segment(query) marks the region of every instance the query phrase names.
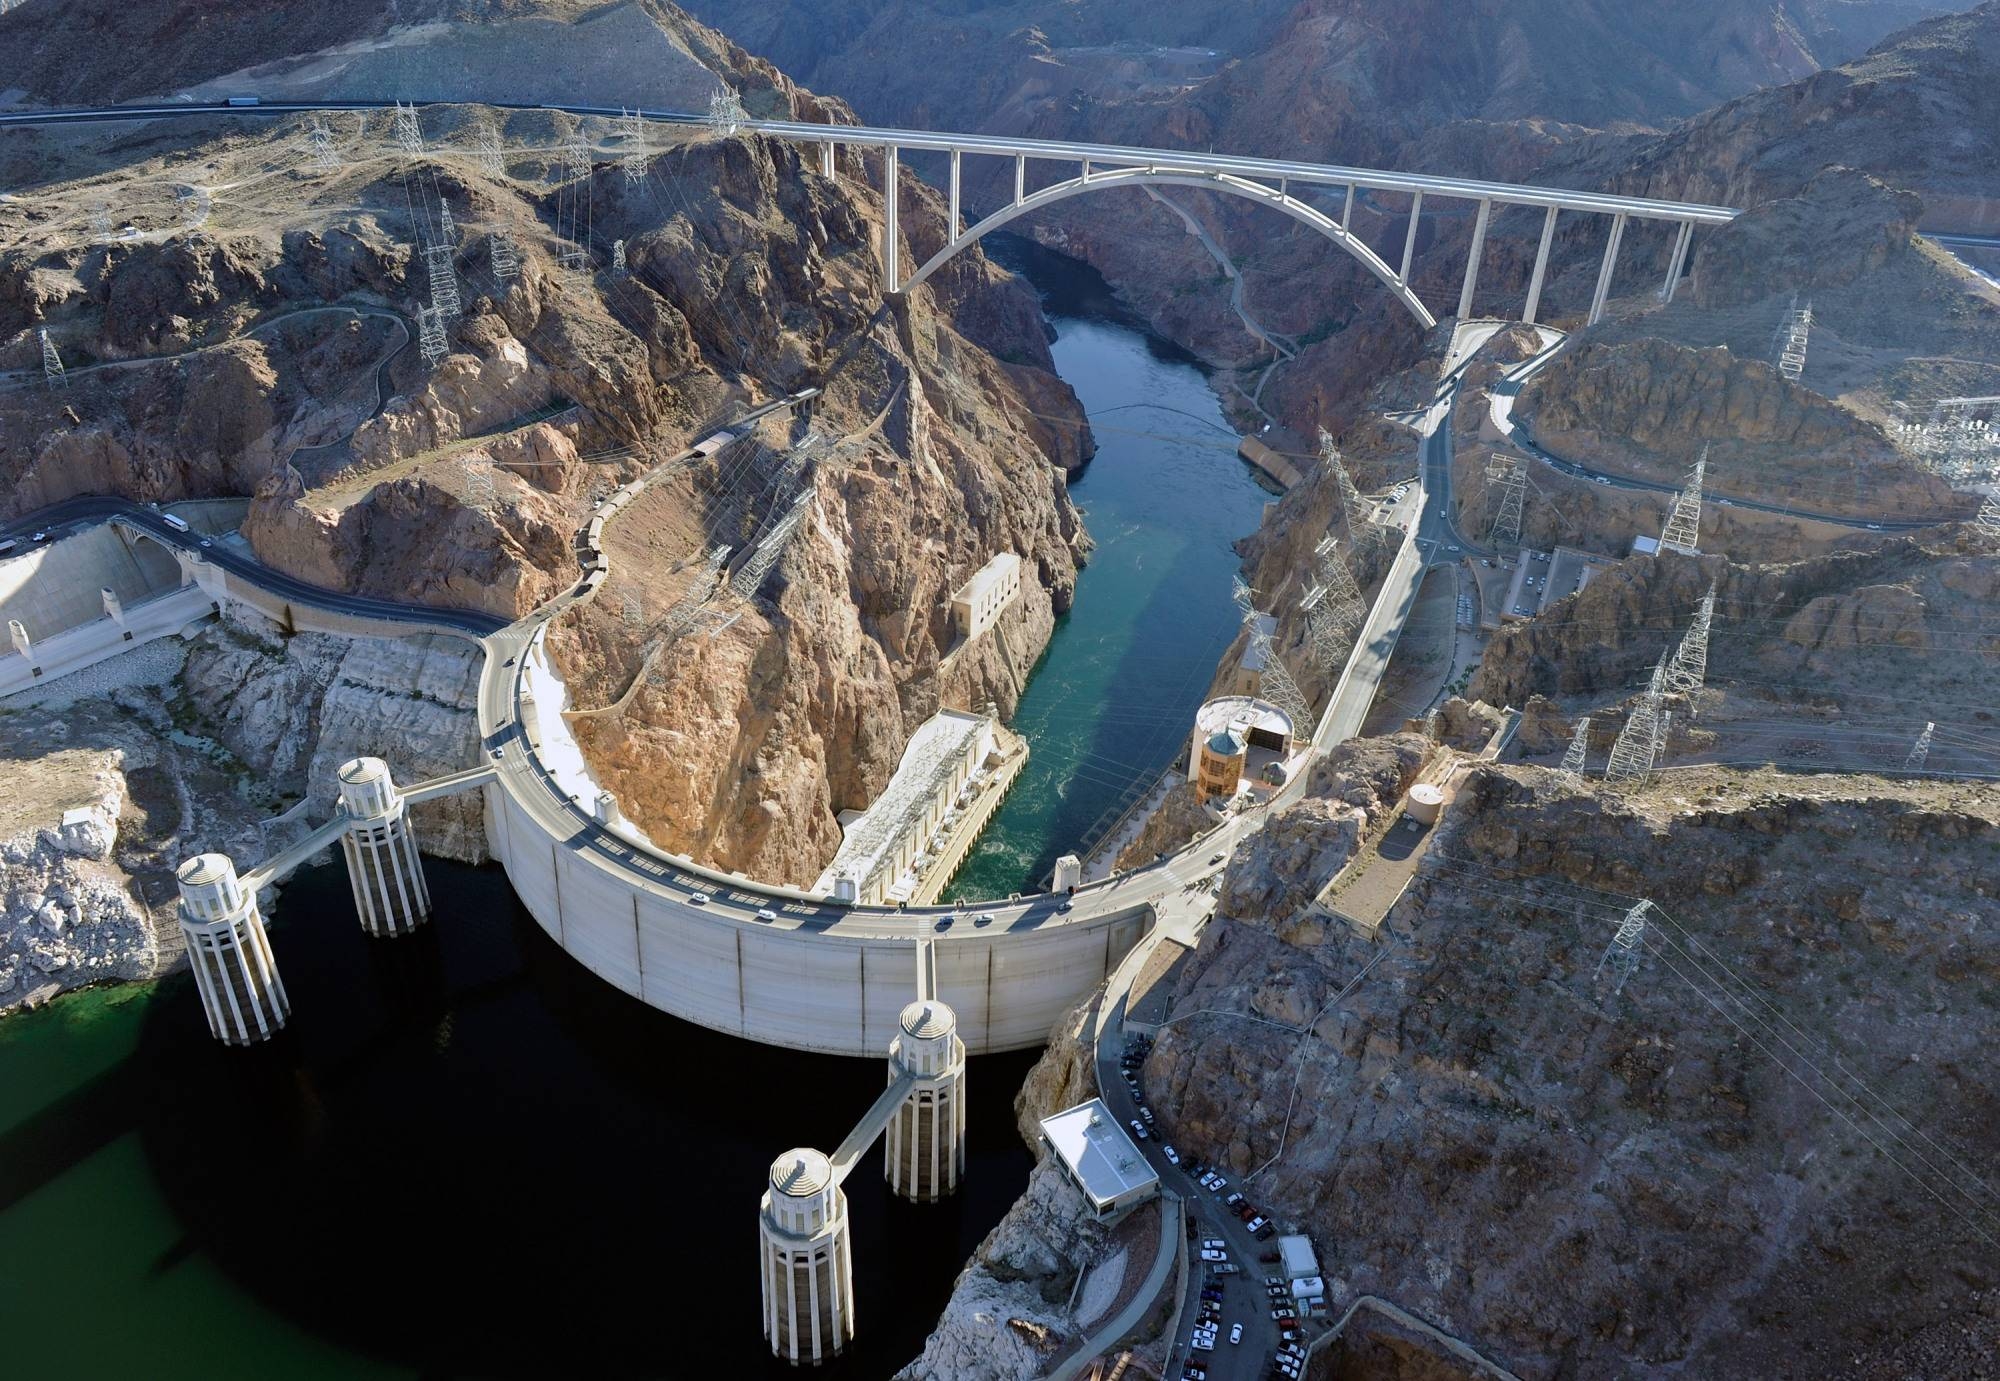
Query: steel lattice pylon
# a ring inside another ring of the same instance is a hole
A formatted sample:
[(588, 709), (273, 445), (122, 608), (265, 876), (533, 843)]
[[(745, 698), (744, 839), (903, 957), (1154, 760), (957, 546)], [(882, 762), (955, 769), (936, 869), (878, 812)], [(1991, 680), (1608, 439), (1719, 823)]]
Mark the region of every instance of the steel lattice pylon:
[(38, 333), (42, 362), (45, 374), (45, 382), (50, 389), (67, 386), (66, 373), (58, 352), (46, 328), (40, 328)]
[(432, 307), (442, 318), (456, 319), (462, 312), (456, 276), (452, 260), (452, 251), (448, 243), (425, 247), (423, 254), (427, 275)]
[(434, 367), (448, 354), (449, 349), (443, 316), (437, 307), (420, 305), (417, 309), (420, 336), (418, 345), (427, 365)]
[(1976, 519), (1977, 525), (1991, 532), (2000, 533), (2000, 501), (1988, 496), (1983, 502)]
[(713, 133), (726, 137), (735, 135), (747, 123), (748, 117), (740, 98), (733, 89), (721, 87), (712, 95), (708, 111), (708, 125)]
[(1666, 522), (1660, 541), (1660, 548), (1688, 555), (1698, 554), (1699, 527), (1702, 493), (1708, 449), (1704, 447), (1703, 453), (1690, 470), (1686, 484), (1676, 497), (1673, 508)]
[(618, 132), (623, 142), (621, 162), (628, 182), (644, 181), (649, 169), (651, 156), (645, 121), (638, 110), (624, 110), (618, 122)]
[(1656, 763), (1664, 735), (1664, 724), (1661, 704), (1665, 691), (1667, 658), (1664, 653), (1653, 672), (1648, 689), (1633, 707), (1612, 748), (1605, 772), (1605, 779), (1615, 783), (1636, 785), (1643, 784)]
[(1499, 501), (1490, 530), (1490, 537), (1496, 546), (1505, 547), (1517, 546), (1520, 541), (1527, 474), (1525, 461), (1497, 452), (1492, 452), (1486, 470), (1486, 477), (1490, 485), (1499, 486)]
[(1575, 777), (1581, 777), (1586, 764), (1590, 718), (1586, 716), (1577, 720), (1574, 725), (1572, 738), (1561, 762), (1560, 771)]
[(1308, 638), (1315, 664), (1330, 671), (1345, 655), (1366, 618), (1366, 608), (1354, 578), (1333, 537), (1327, 537), (1315, 549), (1317, 579), (1302, 596), (1299, 607), (1306, 613)]
[(1906, 771), (1922, 771), (1926, 766), (1935, 726), (1934, 722), (1927, 721), (1906, 759), (1904, 767)]
[(1255, 653), (1260, 657), (1259, 692), (1261, 698), (1283, 711), (1291, 718), (1295, 729), (1302, 729), (1307, 724), (1310, 711), (1304, 695), (1285, 667), (1275, 646), (1272, 631), (1274, 621), (1259, 613), (1255, 606), (1255, 592), (1239, 578), (1234, 583), (1234, 599), (1242, 614), (1243, 625), (1248, 636), (1246, 654)]
[(1800, 381), (1805, 367), (1808, 338), (1814, 315), (1809, 301), (1804, 308), (1792, 307), (1780, 327), (1777, 360), (1777, 367), (1782, 376), (1793, 382)]
[(504, 289), (513, 283), (519, 272), (519, 263), (516, 251), (509, 238), (504, 234), (496, 232), (489, 235), (489, 260), (494, 277)]
[(307, 136), (308, 148), (316, 168), (322, 171), (337, 170), (341, 165), (340, 157), (334, 145), (331, 131), (323, 116), (315, 115), (309, 127)]
[(398, 101), (395, 107), (394, 134), (398, 147), (408, 157), (419, 157), (426, 151), (416, 106)]
[(489, 177), (499, 178), (506, 175), (504, 151), (497, 132), (489, 127), (481, 130), (474, 148), (474, 154), (482, 169)]
[(1647, 900), (1641, 900), (1622, 917), (1593, 974), (1593, 980), (1601, 973), (1607, 961), (1613, 964), (1616, 975), (1613, 993), (1618, 994), (1639, 964), (1647, 922), (1646, 913), (1652, 904)]
[(1322, 463), (1334, 478), (1350, 542), (1358, 550), (1374, 540), (1382, 530), (1370, 520), (1368, 503), (1359, 493), (1329, 432), (1322, 427), (1317, 434)]
[(1712, 582), (1698, 608), (1694, 622), (1675, 652), (1666, 672), (1666, 689), (1673, 693), (1691, 696), (1702, 689), (1705, 682), (1706, 661), (1716, 592), (1716, 585)]

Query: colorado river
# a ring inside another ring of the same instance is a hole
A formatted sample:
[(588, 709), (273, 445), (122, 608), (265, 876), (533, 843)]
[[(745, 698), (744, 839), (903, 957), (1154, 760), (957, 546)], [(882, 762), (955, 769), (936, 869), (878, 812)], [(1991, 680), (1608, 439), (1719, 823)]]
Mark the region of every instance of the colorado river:
[(1194, 715), (1239, 624), (1230, 586), (1239, 564), (1230, 544), (1255, 530), (1268, 496), (1235, 453), (1237, 438), (1195, 362), (1120, 311), (1094, 269), (1021, 240), (994, 237), (988, 252), (1035, 282), (1058, 336), (1052, 347), (1057, 369), (1076, 392), (1092, 422), (1099, 451), (1070, 489), (1096, 546), (1080, 578), (1073, 610), (1061, 619), (1018, 707), (1013, 726), (1032, 744), (1030, 761), (947, 895), (973, 900), (1040, 888), (1057, 858), (1184, 754)]

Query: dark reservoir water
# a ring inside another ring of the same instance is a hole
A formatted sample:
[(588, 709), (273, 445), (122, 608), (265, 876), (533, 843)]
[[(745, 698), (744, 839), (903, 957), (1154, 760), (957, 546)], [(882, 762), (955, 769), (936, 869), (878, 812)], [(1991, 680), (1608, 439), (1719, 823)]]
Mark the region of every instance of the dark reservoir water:
[(1090, 416), (1099, 451), (1070, 489), (1097, 546), (1079, 580), (1074, 608), (1061, 619), (1019, 705), (1013, 727), (1031, 743), (1030, 761), (947, 895), (972, 900), (1040, 888), (1056, 860), (1184, 753), (1194, 715), (1239, 624), (1230, 584), (1239, 564), (1230, 544), (1255, 530), (1269, 497), (1235, 453), (1237, 439), (1194, 359), (1134, 323), (1090, 267), (1017, 238), (995, 236), (986, 243), (991, 256), (1033, 280), (1056, 331), (1054, 361)]
[[(267, 1049), (227, 1050), (209, 1039), (191, 981), (84, 993), (0, 1023), (0, 1327), (8, 1376), (151, 1377), (797, 1376), (769, 1358), (759, 1335), (755, 1216), (768, 1162), (795, 1143), (833, 1148), (883, 1085), (880, 1062), (790, 1054), (695, 1028), (624, 997), (561, 953), (517, 904), (502, 872), (429, 862), (438, 919), (409, 940), (371, 941), (359, 931), (341, 864), (306, 871), (285, 889), (272, 939), (295, 1011), (289, 1032)], [(858, 1349), (823, 1375), (881, 1380), (917, 1354), (965, 1259), (1021, 1190), (1033, 1159), (1014, 1131), (1011, 1101), (1034, 1056), (1022, 1053), (971, 1062), (967, 1188), (941, 1205), (912, 1206), (887, 1194), (875, 1156), (850, 1176)]]
[[(360, 932), (340, 864), (305, 871), (285, 889), (272, 938), (296, 1014), (283, 1039), (251, 1052), (213, 1044), (185, 974), (157, 984), (77, 994), (0, 1023), (0, 1365), (7, 1377), (344, 1378), (792, 1376), (759, 1338), (755, 1213), (769, 1160), (793, 1144), (832, 1149), (882, 1087), (881, 1062), (795, 1055), (704, 1031), (627, 999), (563, 955), (519, 906), (500, 871), (430, 863), (437, 921), (406, 941), (370, 941)], [(1252, 529), (1265, 498), (1244, 469), (1198, 369), (1119, 318), (1094, 273), (1015, 245), (1058, 318), (1057, 362), (1093, 415), (1101, 451), (1074, 489), (1099, 546), (1018, 715), (1035, 748), (1030, 765), (963, 880), (968, 891), (1004, 893), (1035, 882), (1124, 789), (1174, 758), (1233, 624), (1230, 540)], [(1032, 1054), (971, 1062), (967, 1188), (941, 1206), (909, 1206), (886, 1193), (876, 1152), (848, 1179), (859, 1334), (855, 1351), (818, 1375), (879, 1381), (917, 1354), (965, 1259), (1022, 1189), (1032, 1158), (1013, 1130), (1012, 1101)]]

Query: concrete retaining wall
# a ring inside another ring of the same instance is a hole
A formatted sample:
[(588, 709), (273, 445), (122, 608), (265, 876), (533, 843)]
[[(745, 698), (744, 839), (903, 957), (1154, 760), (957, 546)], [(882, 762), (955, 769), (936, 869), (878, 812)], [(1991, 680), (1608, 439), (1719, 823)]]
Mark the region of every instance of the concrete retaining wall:
[[(866, 936), (854, 919), (826, 929), (786, 914), (772, 926), (689, 905), (675, 896), (642, 886), (616, 862), (574, 841), (552, 840), (501, 784), (484, 787), (489, 848), (505, 868), (518, 896), (545, 931), (579, 962), (613, 986), (673, 1015), (722, 1032), (795, 1049), (880, 1059), (916, 986), (916, 934)], [(940, 997), (957, 1012), (961, 1037), (973, 1054), (1039, 1047), (1058, 1018), (1098, 984), (1152, 924), (1148, 909), (1140, 906), (1113, 916), (1023, 931), (936, 935)]]

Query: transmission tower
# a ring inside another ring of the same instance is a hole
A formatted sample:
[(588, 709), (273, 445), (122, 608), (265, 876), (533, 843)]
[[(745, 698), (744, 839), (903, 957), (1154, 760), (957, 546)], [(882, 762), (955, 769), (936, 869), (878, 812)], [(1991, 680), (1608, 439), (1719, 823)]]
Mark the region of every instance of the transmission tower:
[(1716, 584), (1712, 583), (1698, 608), (1694, 622), (1675, 652), (1666, 674), (1666, 687), (1670, 692), (1691, 696), (1702, 689), (1705, 682), (1706, 660), (1716, 592)]
[(490, 507), (496, 502), (497, 494), (491, 467), (479, 465), (468, 459), (462, 464), (466, 476), (468, 494), (473, 503), (482, 507)]
[(38, 334), (46, 384), (51, 389), (67, 386), (66, 373), (58, 352), (47, 330), (43, 328), (38, 330)]
[(406, 104), (399, 101), (395, 105), (394, 124), (394, 135), (398, 146), (404, 155), (411, 158), (421, 157), (425, 150), (417, 109), (413, 104)]
[(1255, 592), (1239, 578), (1234, 581), (1233, 592), (1248, 639), (1245, 658), (1259, 660), (1259, 691), (1261, 698), (1281, 709), (1291, 718), (1295, 730), (1303, 730), (1310, 712), (1304, 696), (1285, 667), (1274, 644), (1275, 620), (1258, 612), (1255, 606)]
[(497, 179), (505, 176), (506, 170), (504, 151), (497, 132), (489, 127), (481, 130), (474, 148), (474, 155), (482, 170), (489, 176)]
[(1921, 771), (1925, 768), (1931, 746), (1935, 724), (1927, 721), (1906, 759), (1904, 770), (1914, 772)]
[(1497, 547), (1515, 547), (1520, 543), (1524, 497), (1527, 480), (1526, 463), (1521, 459), (1494, 452), (1490, 456), (1486, 471), (1488, 483), (1499, 487), (1499, 499), (1489, 536)]
[(449, 248), (455, 247), (458, 239), (456, 226), (448, 203), (440, 200), (440, 239), (443, 245)]
[(1593, 975), (1593, 979), (1600, 975), (1607, 961), (1612, 964), (1616, 975), (1612, 995), (1617, 995), (1638, 966), (1646, 925), (1646, 913), (1652, 904), (1642, 899), (1628, 911), (1620, 921)]
[(1656, 764), (1664, 735), (1661, 703), (1664, 696), (1667, 658), (1664, 652), (1652, 675), (1648, 690), (1634, 705), (1612, 748), (1605, 772), (1606, 781), (1630, 785), (1642, 785)]
[(341, 165), (340, 157), (334, 145), (332, 133), (323, 116), (315, 115), (312, 120), (307, 133), (308, 149), (315, 167), (322, 171), (336, 171)]
[(1308, 587), (1299, 604), (1307, 619), (1308, 638), (1314, 663), (1328, 671), (1341, 661), (1366, 618), (1366, 607), (1348, 564), (1337, 548), (1337, 540), (1330, 536), (1322, 540), (1315, 549), (1317, 580)]
[(445, 319), (457, 319), (462, 313), (457, 281), (452, 259), (452, 251), (449, 244), (436, 244), (424, 248), (423, 255), (427, 274), (432, 307)]
[(711, 98), (708, 111), (708, 126), (717, 136), (728, 137), (737, 134), (749, 120), (738, 93), (725, 86), (718, 88)]
[(622, 113), (618, 123), (618, 131), (623, 141), (621, 162), (627, 181), (636, 183), (646, 178), (650, 164), (650, 152), (645, 121), (638, 110), (627, 110)]
[(99, 241), (108, 240), (112, 234), (112, 218), (109, 205), (103, 202), (96, 202), (90, 212), (90, 227), (92, 238)]
[(1813, 321), (1811, 305), (1809, 301), (1803, 309), (1795, 305), (1789, 310), (1780, 328), (1777, 366), (1782, 376), (1795, 383), (1800, 381), (1806, 361), (1806, 353), (1809, 331)]
[(1366, 500), (1359, 493), (1329, 432), (1321, 427), (1317, 435), (1322, 463), (1334, 476), (1351, 543), (1358, 550), (1374, 540), (1381, 530), (1370, 521), (1370, 509)]
[(612, 266), (613, 272), (621, 274), (627, 272), (626, 242), (622, 238), (615, 241), (613, 245)]
[(420, 305), (417, 310), (420, 335), (419, 348), (428, 366), (435, 368), (449, 352), (449, 348), (443, 316), (437, 307)]
[(519, 272), (518, 256), (510, 239), (504, 234), (495, 232), (489, 235), (489, 260), (493, 274), (504, 290), (514, 282)]
[(1699, 523), (1702, 491), (1709, 448), (1705, 448), (1689, 472), (1686, 485), (1675, 498), (1674, 505), (1664, 527), (1659, 547), (1689, 555), (1698, 554)]
[(1575, 721), (1572, 738), (1561, 762), (1560, 771), (1572, 777), (1581, 778), (1586, 762), (1590, 720), (1588, 716)]
[(2000, 499), (1986, 497), (1976, 518), (1977, 525), (1991, 532), (2000, 533)]

